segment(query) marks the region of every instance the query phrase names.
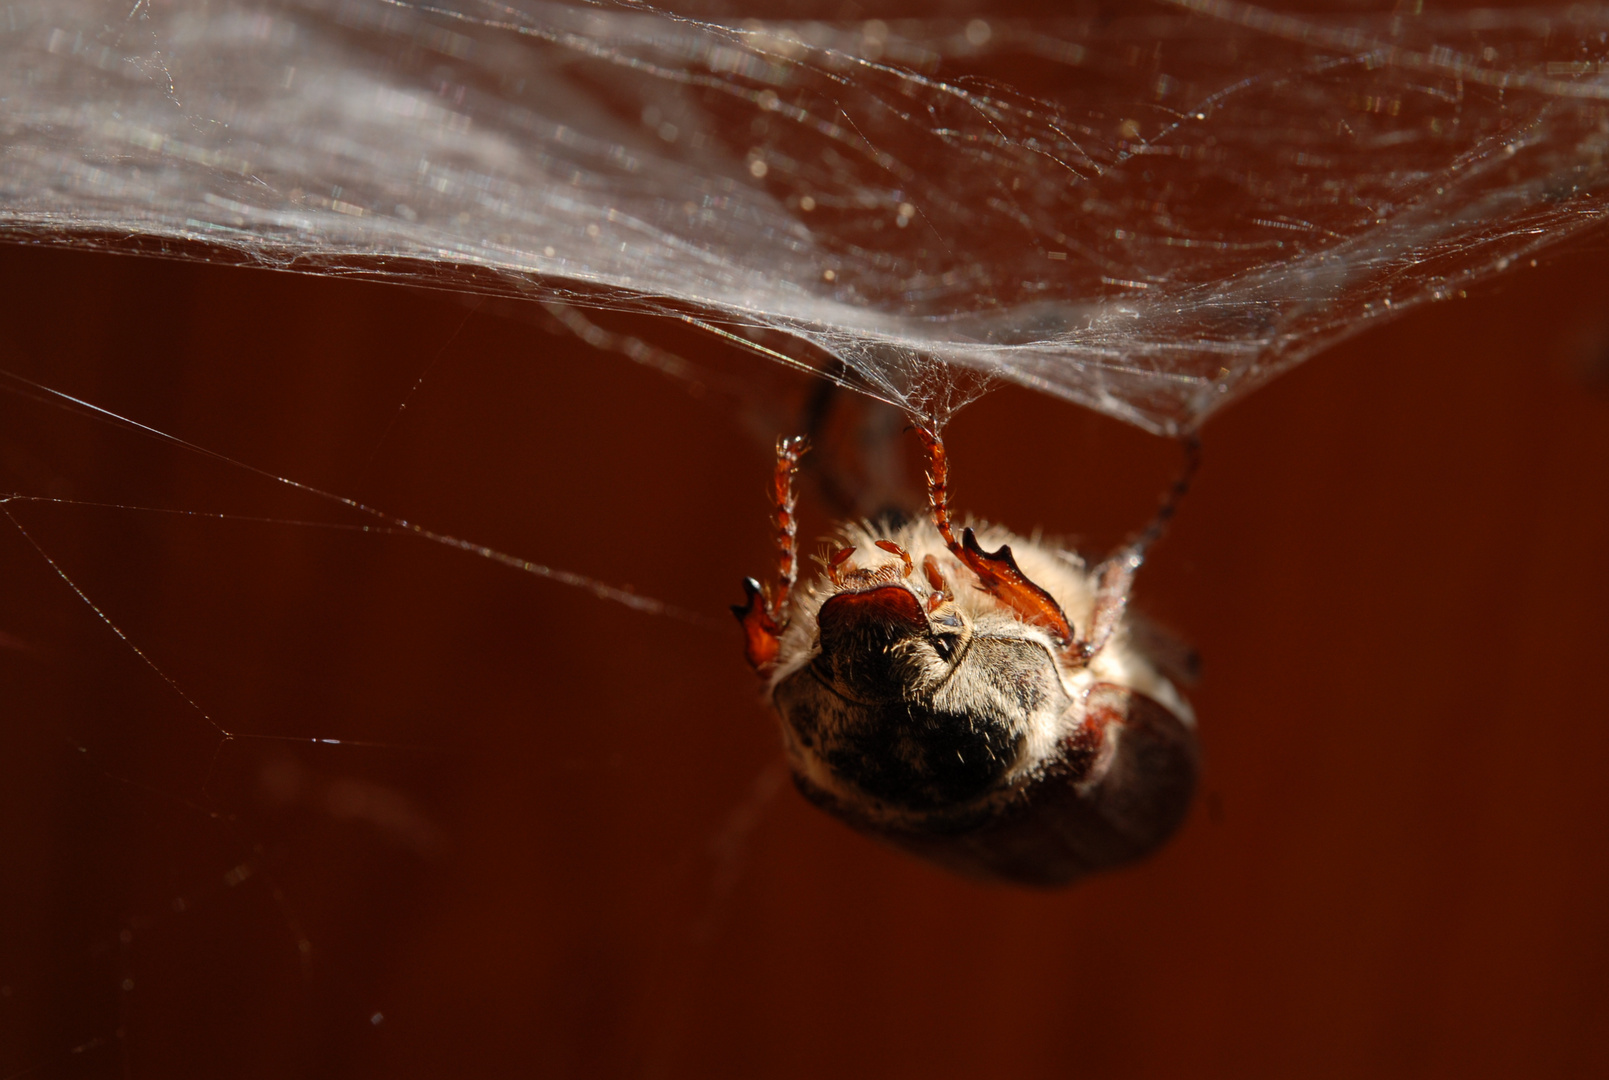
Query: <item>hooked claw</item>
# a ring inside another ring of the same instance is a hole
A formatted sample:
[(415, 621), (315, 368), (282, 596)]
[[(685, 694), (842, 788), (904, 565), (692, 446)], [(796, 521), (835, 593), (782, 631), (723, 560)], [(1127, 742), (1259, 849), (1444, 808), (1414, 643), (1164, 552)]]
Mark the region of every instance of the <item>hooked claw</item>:
[(751, 576), (742, 582), (747, 597), (744, 605), (731, 605), (731, 610), (742, 625), (745, 636), (745, 654), (748, 661), (757, 672), (764, 673), (774, 665), (779, 652), (782, 630), (770, 612), (763, 587)]
[(977, 540), (973, 528), (963, 528), (960, 549), (954, 553), (977, 574), (984, 589), (1009, 607), (1024, 621), (1040, 625), (1051, 632), (1060, 646), (1066, 647), (1073, 639), (1072, 626), (1057, 601), (1045, 590), (1026, 577), (1017, 565), (1008, 544), (993, 552), (985, 552)]

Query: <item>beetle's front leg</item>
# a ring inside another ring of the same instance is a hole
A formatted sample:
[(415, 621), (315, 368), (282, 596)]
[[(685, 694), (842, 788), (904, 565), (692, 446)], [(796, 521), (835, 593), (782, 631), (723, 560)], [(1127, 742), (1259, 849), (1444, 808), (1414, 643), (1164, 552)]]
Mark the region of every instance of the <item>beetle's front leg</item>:
[(948, 460), (944, 445), (936, 429), (918, 424), (916, 430), (928, 454), (927, 480), (930, 510), (934, 526), (951, 553), (979, 578), (979, 587), (1012, 610), (1021, 620), (1043, 627), (1062, 648), (1074, 640), (1072, 625), (1055, 599), (1046, 591), (1027, 577), (1018, 566), (1009, 545), (989, 553), (982, 548), (971, 528), (964, 528), (959, 542), (954, 535), (948, 508)]
[(765, 674), (774, 665), (780, 646), (780, 639), (787, 626), (787, 604), (797, 577), (797, 522), (795, 511), (797, 498), (794, 483), (800, 459), (810, 448), (804, 437), (778, 438), (777, 461), (773, 478), (772, 499), (776, 512), (778, 559), (778, 580), (774, 589), (766, 589), (754, 578), (745, 579), (746, 603), (731, 607), (744, 630), (746, 658), (758, 673)]

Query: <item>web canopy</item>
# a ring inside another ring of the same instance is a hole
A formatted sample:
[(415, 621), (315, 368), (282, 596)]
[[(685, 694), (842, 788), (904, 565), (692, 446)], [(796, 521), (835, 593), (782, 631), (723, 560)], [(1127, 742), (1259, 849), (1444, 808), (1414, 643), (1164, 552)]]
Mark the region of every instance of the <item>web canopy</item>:
[(1017, 382), (1157, 431), (1177, 431), (1369, 321), (1460, 289), (1602, 218), (1609, 203), (1609, 10), (1589, 8), (1306, 19), (1204, 0), (1114, 18), (709, 23), (629, 4), (374, 0), (21, 0), (0, 20), (0, 227), (7, 236), (651, 310), (787, 331), (840, 360), (874, 394), (940, 419), (956, 401), (957, 371)]

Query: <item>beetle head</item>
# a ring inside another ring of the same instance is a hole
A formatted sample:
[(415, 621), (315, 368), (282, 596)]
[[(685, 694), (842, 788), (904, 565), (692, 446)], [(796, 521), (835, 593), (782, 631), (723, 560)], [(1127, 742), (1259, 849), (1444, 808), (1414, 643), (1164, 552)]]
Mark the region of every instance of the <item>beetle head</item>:
[(800, 754), (831, 774), (837, 788), (907, 811), (930, 812), (960, 806), (991, 791), (1022, 765), (1031, 732), (1052, 722), (1071, 705), (1046, 645), (1031, 635), (1013, 636), (997, 627), (983, 633), (952, 603), (929, 612), (906, 584), (889, 584), (860, 591), (840, 592), (824, 602), (817, 615), (819, 649), (810, 662), (785, 676), (774, 689), (774, 700)]

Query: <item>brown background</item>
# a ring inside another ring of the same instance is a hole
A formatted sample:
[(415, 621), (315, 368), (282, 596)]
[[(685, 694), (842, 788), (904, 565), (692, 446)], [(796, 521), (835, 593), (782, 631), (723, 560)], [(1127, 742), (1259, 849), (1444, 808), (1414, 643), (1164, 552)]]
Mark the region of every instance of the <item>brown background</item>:
[[(1279, 380), (1209, 423), (1200, 483), (1141, 581), (1142, 604), (1204, 652), (1205, 676), (1193, 693), (1208, 756), (1203, 796), (1179, 839), (1151, 863), (1052, 895), (973, 886), (877, 847), (807, 807), (783, 782), (777, 740), (722, 608), (767, 560), (764, 447), (721, 400), (445, 293), (100, 255), (0, 247), (0, 366), (231, 458), (553, 567), (591, 574), (710, 616), (710, 627), (642, 614), (435, 543), (289, 523), (356, 523), (360, 516), (249, 471), (87, 418), (11, 384), (0, 398), (0, 489), (192, 515), (12, 501), (0, 534), (0, 1076), (162, 1076), (857, 1075), (872, 1076), (1587, 1076), (1609, 1072), (1609, 712), (1603, 680), (1609, 598), (1609, 256), (1600, 240), (1369, 332)], [(964, 412), (951, 429), (956, 503), (969, 511), (1109, 547), (1142, 522), (1178, 460), (1169, 444), (1029, 393), (1002, 389)], [(72, 592), (41, 551), (168, 677), (169, 685)], [(826, 531), (825, 511), (807, 495), (805, 537)], [(771, 379), (705, 341), (711, 362)]]

